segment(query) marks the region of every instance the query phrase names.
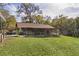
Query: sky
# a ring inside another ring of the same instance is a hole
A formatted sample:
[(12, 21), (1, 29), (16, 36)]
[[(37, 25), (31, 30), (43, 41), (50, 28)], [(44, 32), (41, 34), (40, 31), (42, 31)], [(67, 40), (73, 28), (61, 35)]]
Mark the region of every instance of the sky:
[[(77, 16), (79, 16), (79, 3), (35, 3), (36, 6), (37, 4), (42, 11), (44, 16), (51, 16), (51, 18), (56, 18), (54, 17), (58, 16), (62, 14), (66, 16), (73, 17), (73, 18)], [(17, 10), (15, 6), (19, 4), (13, 4), (5, 7), (10, 11), (11, 14), (16, 16), (15, 10), (16, 11)], [(17, 21), (20, 21), (21, 21), (19, 17), (17, 17)], [(18, 19), (19, 19), (20, 20), (18, 20)]]
[(79, 16), (79, 3), (51, 3), (53, 4), (49, 3), (45, 4), (47, 3), (43, 4), (37, 4), (35, 5), (39, 5), (40, 9), (42, 9), (44, 17), (46, 15), (52, 16), (51, 17), (53, 18), (62, 14), (66, 16), (73, 17), (73, 18), (77, 16)]

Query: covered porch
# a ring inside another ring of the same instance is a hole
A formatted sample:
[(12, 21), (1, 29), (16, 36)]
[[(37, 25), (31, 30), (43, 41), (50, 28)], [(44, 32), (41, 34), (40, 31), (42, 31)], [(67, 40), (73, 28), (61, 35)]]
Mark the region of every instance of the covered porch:
[(28, 35), (33, 36), (50, 36), (52, 33), (52, 29), (46, 29), (34, 28), (21, 28), (19, 34), (22, 35), (30, 36)]

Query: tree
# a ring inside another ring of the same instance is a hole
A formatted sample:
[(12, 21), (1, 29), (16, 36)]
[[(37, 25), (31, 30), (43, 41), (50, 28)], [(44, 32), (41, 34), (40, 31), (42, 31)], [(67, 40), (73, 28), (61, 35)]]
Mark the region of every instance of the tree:
[(25, 16), (22, 17), (22, 22), (27, 22), (29, 20), (30, 23), (34, 23), (32, 22), (36, 20), (31, 17), (34, 15), (35, 15), (35, 16), (42, 13), (42, 12), (43, 11), (39, 10), (39, 6), (33, 5), (35, 4), (27, 3), (23, 3), (19, 6), (18, 7), (18, 12), (17, 10), (18, 15), (22, 14), (23, 12)]
[(75, 21), (75, 36), (79, 36), (79, 17), (76, 17), (74, 21)]
[[(7, 10), (1, 9), (0, 12), (0, 30), (2, 35), (1, 36), (1, 42), (3, 42), (4, 36), (4, 32), (6, 25), (6, 21), (5, 23), (6, 19), (4, 18), (8, 18), (5, 16), (8, 15), (6, 11)], [(3, 15), (4, 15), (4, 16), (3, 17)]]
[(8, 29), (12, 29), (15, 28), (16, 24), (16, 20), (14, 16), (10, 15), (8, 11), (4, 10), (0, 10), (1, 15), (4, 17), (6, 22), (4, 22), (4, 20), (1, 22), (5, 23), (5, 27)]
[(39, 15), (35, 16), (33, 16), (36, 22), (36, 23), (43, 24), (43, 16)]
[[(0, 20), (1, 22), (0, 23), (0, 27), (2, 31), (5, 30), (11, 30), (15, 29), (16, 25), (16, 21), (15, 17), (9, 14), (9, 13), (10, 12), (5, 9), (0, 9), (0, 13), (1, 13), (3, 19), (4, 17), (5, 21), (3, 20), (4, 19)], [(2, 24), (2, 25), (1, 26), (1, 24)]]
[(3, 9), (3, 11), (1, 8), (0, 13), (0, 30), (4, 28), (6, 24), (5, 23), (6, 19), (8, 16), (8, 12), (7, 11)]
[(16, 21), (15, 17), (10, 15), (7, 19), (6, 22), (6, 27), (8, 30), (12, 30), (16, 28)]
[(60, 15), (62, 16), (57, 17), (51, 21), (53, 22), (50, 24), (61, 31), (59, 32), (63, 35), (75, 36), (75, 37), (79, 36), (79, 17), (74, 18), (76, 19), (65, 17), (67, 16)]
[[(52, 26), (53, 26), (60, 30), (60, 34), (67, 35), (72, 35), (74, 31), (73, 27), (74, 28), (75, 28), (74, 24), (74, 20), (72, 18), (68, 19), (67, 16), (60, 15), (60, 16), (55, 18), (55, 19), (52, 20)], [(73, 25), (73, 26), (72, 27), (72, 25)]]

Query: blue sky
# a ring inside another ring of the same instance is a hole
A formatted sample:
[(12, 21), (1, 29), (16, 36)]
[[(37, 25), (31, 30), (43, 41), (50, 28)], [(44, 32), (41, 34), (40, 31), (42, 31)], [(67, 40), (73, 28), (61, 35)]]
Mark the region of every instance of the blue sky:
[[(73, 17), (73, 18), (77, 16), (79, 16), (79, 3), (35, 3), (36, 6), (37, 4), (42, 11), (43, 11), (43, 15), (46, 16), (47, 16), (47, 15), (52, 17), (53, 18), (62, 14), (66, 16)], [(16, 16), (15, 10), (16, 11), (17, 10), (15, 6), (19, 4), (13, 4), (5, 7), (10, 11), (11, 15), (12, 14)], [(20, 21), (20, 18), (18, 16), (17, 21), (19, 21)], [(19, 19), (19, 20), (18, 20), (18, 19)]]

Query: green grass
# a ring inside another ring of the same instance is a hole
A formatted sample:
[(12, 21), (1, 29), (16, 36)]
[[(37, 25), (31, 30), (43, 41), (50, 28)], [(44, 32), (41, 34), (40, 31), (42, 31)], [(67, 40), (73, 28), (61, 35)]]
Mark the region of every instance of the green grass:
[(79, 56), (79, 38), (70, 37), (66, 36), (61, 36), (59, 37), (48, 37), (46, 38), (47, 37), (43, 38), (27, 37), (12, 37), (6, 40), (5, 41), (4, 43), (0, 43), (0, 55), (7, 56), (8, 55), (9, 56), (13, 56), (11, 55), (16, 56)]

